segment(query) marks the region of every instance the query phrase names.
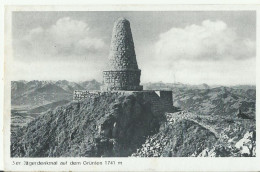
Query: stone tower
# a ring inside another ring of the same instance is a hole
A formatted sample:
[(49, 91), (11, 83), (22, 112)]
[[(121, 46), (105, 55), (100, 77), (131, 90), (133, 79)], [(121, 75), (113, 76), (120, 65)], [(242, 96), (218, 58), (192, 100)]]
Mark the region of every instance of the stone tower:
[(104, 83), (103, 90), (108, 91), (118, 90), (139, 91), (143, 90), (143, 88), (140, 84), (140, 80), (141, 70), (138, 68), (132, 35), (130, 26), (130, 22), (124, 18), (119, 18), (114, 24), (111, 42), (110, 48), (108, 68), (107, 70), (103, 71), (103, 77)]

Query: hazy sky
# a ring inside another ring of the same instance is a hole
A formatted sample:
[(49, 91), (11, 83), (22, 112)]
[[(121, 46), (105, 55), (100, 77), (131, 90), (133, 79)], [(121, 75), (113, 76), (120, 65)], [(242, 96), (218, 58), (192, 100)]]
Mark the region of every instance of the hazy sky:
[(106, 66), (109, 50), (111, 35), (114, 21), (120, 17), (125, 17), (130, 21), (139, 68), (142, 69), (141, 82), (179, 82), (193, 84), (199, 84), (203, 83), (212, 84), (230, 85), (239, 84), (255, 84), (256, 74), (255, 75), (256, 47), (256, 13), (251, 11), (239, 11), (227, 12), (223, 11), (213, 12), (189, 12), (185, 11), (171, 12), (165, 12), (160, 11), (156, 12), (13, 12), (13, 36), (14, 64), (12, 76), (14, 80), (59, 80), (64, 79), (72, 81), (80, 81), (94, 79), (102, 81), (102, 71)]

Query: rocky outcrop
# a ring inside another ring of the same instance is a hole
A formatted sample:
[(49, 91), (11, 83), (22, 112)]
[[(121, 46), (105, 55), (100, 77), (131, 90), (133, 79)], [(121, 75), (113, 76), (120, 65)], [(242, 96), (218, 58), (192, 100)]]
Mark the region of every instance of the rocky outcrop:
[(254, 131), (249, 131), (251, 132), (247, 132), (242, 139), (238, 141), (235, 145), (235, 146), (239, 151), (241, 155), (246, 156), (256, 156), (256, 132)]
[(202, 157), (228, 157), (232, 156), (232, 155), (231, 151), (226, 149), (227, 148), (221, 145), (217, 145), (216, 147), (216, 145), (211, 148), (212, 149), (208, 148), (204, 149), (203, 151), (196, 155), (196, 153), (195, 153), (191, 156)]
[(253, 119), (251, 117), (244, 113), (239, 109), (237, 115), (238, 118), (245, 119)]
[(159, 156), (168, 157), (185, 157), (192, 156), (196, 152), (201, 152), (202, 150), (215, 144), (216, 140), (215, 134), (211, 132), (202, 126), (198, 124), (193, 121), (181, 118), (174, 119), (176, 120), (171, 120), (164, 125), (164, 127), (161, 127), (160, 132), (150, 137), (149, 136), (143, 145), (142, 143), (142, 147), (136, 150), (138, 151), (131, 155), (137, 157), (161, 157)]
[(237, 119), (232, 121), (230, 126), (230, 118), (219, 119), (218, 117), (210, 118), (207, 116), (199, 116), (187, 111), (179, 111), (181, 112), (170, 113), (166, 113), (166, 122), (161, 125), (159, 132), (148, 137), (142, 145), (132, 156), (137, 157), (160, 157), (164, 156), (168, 157), (174, 156), (183, 157), (181, 156), (198, 157), (234, 157), (255, 156), (255, 147), (256, 143), (255, 136), (255, 127), (252, 120), (246, 120), (248, 121)]
[(211, 149), (209, 148), (204, 149), (204, 150), (196, 156), (201, 157), (255, 157), (256, 155), (256, 144), (255, 131), (248, 131), (243, 137), (242, 139), (241, 139), (233, 145), (229, 143), (230, 144), (224, 144), (220, 145), (219, 143), (213, 146)]

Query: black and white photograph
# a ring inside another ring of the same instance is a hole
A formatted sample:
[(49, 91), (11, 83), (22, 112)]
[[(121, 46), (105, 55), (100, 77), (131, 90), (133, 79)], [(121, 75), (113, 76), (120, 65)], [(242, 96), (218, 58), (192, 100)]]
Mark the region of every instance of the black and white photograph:
[(22, 11), (12, 11), (11, 26), (11, 38), (12, 56), (8, 65), (8, 78), (10, 82), (10, 158), (111, 157), (146, 158), (157, 157), (242, 157), (256, 157), (256, 43), (257, 13), (253, 10), (206, 10), (124, 11), (42, 11), (38, 10)]

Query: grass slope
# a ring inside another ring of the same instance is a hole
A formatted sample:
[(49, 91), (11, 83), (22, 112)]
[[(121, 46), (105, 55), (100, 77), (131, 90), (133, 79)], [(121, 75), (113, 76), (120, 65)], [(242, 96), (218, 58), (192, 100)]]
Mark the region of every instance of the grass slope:
[(63, 107), (59, 107), (53, 111), (50, 111), (45, 114), (39, 116), (28, 124), (16, 132), (12, 133), (11, 144), (11, 157), (66, 157), (68, 156), (75, 157), (85, 156), (83, 157), (94, 156), (129, 156), (142, 143), (146, 136), (158, 130), (159, 124), (158, 114), (153, 113), (151, 110), (150, 104), (134, 93), (129, 95), (111, 93), (104, 94), (99, 97), (82, 101), (78, 103), (74, 102)]

